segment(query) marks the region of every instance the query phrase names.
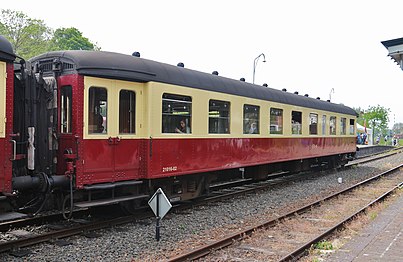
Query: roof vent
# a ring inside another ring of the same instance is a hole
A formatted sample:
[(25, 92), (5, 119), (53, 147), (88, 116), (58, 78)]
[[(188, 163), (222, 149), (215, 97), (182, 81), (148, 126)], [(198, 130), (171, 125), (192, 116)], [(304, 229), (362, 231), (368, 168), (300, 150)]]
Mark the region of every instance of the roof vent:
[(132, 56), (136, 57), (140, 57), (140, 52), (136, 52), (138, 51), (134, 52), (133, 51)]
[(213, 71), (212, 74), (215, 75), (219, 75), (218, 71)]
[(318, 97), (315, 99), (320, 100), (320, 97)]
[(287, 92), (287, 89), (283, 88), (282, 91)]
[(330, 102), (330, 100), (327, 100), (327, 102)]
[(268, 84), (266, 83), (263, 84), (264, 87), (268, 87)]
[(240, 82), (241, 81), (245, 82), (245, 78), (240, 78)]
[(295, 91), (294, 94), (298, 95), (300, 93), (297, 91)]
[(303, 95), (306, 97), (309, 97), (309, 95), (307, 94)]
[(185, 68), (184, 67), (184, 63), (180, 62), (176, 65), (179, 67)]

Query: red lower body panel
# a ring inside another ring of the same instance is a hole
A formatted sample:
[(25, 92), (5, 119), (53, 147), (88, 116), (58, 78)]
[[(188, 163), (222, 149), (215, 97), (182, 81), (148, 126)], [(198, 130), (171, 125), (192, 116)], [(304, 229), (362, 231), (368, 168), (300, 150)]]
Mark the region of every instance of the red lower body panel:
[(313, 138), (253, 138), (241, 139), (236, 138), (218, 139), (179, 139), (125, 140), (85, 140), (83, 147), (84, 154), (77, 164), (82, 165), (81, 172), (77, 173), (77, 186), (82, 187), (83, 185), (127, 180), (152, 179), (241, 167), (319, 157), (354, 152), (356, 151), (355, 138), (347, 137), (324, 138), (317, 137)]
[(111, 140), (107, 139), (94, 139), (84, 140), (82, 160), (78, 160), (77, 165), (82, 165), (81, 172), (77, 174), (76, 184), (79, 188), (84, 185), (100, 183), (113, 182), (128, 180), (134, 180), (141, 179), (142, 174), (144, 174), (141, 169), (142, 157), (142, 147), (145, 140), (135, 139), (120, 139), (112, 138)]
[[(5, 150), (0, 150), (0, 188), (1, 192), (4, 192), (5, 186), (6, 175), (5, 172), (5, 163), (6, 159), (5, 158)], [(4, 142), (5, 144), (5, 140), (4, 138), (0, 138), (0, 148), (3, 149), (5, 148)]]
[(152, 147), (153, 155), (149, 158), (148, 173), (147, 178), (155, 178), (209, 171), (278, 162), (318, 157), (322, 156), (353, 152), (356, 151), (355, 138), (346, 137), (342, 138), (318, 138), (275, 138), (239, 139), (235, 138), (223, 139), (169, 139), (153, 140)]

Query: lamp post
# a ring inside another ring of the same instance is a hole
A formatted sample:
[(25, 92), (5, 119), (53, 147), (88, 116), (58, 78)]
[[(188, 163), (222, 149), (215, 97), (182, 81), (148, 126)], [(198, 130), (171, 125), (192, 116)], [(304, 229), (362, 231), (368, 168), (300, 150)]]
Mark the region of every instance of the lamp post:
[(267, 62), (266, 61), (264, 53), (262, 53), (254, 59), (253, 74), (253, 85), (255, 81), (255, 73), (258, 61), (261, 56), (263, 56), (263, 60), (264, 58), (263, 62)]
[(331, 88), (329, 95), (329, 103), (331, 100), (332, 92), (334, 94), (335, 93), (334, 88)]

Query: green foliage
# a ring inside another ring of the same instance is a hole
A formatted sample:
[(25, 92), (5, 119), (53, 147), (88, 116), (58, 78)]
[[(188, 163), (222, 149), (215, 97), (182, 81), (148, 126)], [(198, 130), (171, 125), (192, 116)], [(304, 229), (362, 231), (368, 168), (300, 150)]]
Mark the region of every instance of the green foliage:
[(100, 48), (95, 45), (88, 40), (88, 38), (82, 36), (82, 34), (77, 28), (71, 27), (73, 28), (64, 28), (56, 29), (52, 41), (54, 50), (99, 50)]
[(372, 128), (374, 134), (386, 134), (388, 127), (389, 117), (388, 115), (390, 111), (390, 109), (379, 105), (375, 106), (369, 106), (367, 110), (364, 110), (360, 108), (356, 108), (355, 110), (359, 116), (357, 120), (359, 124), (364, 126), (366, 124), (367, 129), (368, 128)]
[(44, 24), (43, 20), (31, 19), (21, 12), (9, 10), (1, 10), (0, 19), (0, 34), (6, 37), (10, 41), (14, 48), (14, 52), (18, 55), (25, 58), (30, 58), (36, 55), (47, 51), (50, 43), (49, 41), (52, 35), (52, 30)]
[(35, 56), (49, 51), (62, 50), (100, 50), (100, 48), (91, 42), (88, 38), (84, 37), (78, 29), (74, 28), (61, 28), (54, 31), (51, 28), (47, 27), (43, 20), (33, 19), (30, 18), (22, 12), (9, 10), (1, 10), (0, 17), (0, 34), (7, 38), (10, 41), (14, 48), (14, 52), (19, 56), (28, 59)]
[(326, 250), (333, 250), (333, 246), (332, 243), (324, 240), (319, 242), (315, 244), (314, 243), (314, 247), (315, 249)]
[(393, 127), (393, 132), (397, 134), (403, 134), (403, 123), (395, 123)]
[(377, 216), (378, 214), (375, 212), (370, 212), (370, 214), (369, 215), (371, 220), (374, 220)]

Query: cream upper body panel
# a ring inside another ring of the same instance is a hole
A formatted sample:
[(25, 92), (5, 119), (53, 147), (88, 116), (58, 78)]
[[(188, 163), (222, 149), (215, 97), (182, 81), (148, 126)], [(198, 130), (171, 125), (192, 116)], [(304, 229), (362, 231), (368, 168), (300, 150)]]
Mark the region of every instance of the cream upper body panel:
[[(144, 126), (144, 114), (146, 113), (144, 109), (144, 93), (143, 95), (144, 84), (135, 82), (116, 80), (111, 80), (102, 78), (90, 77), (84, 77), (84, 101), (83, 110), (84, 114), (83, 118), (84, 120), (83, 127), (83, 137), (86, 139), (102, 139), (110, 137), (131, 138), (144, 138), (148, 133), (148, 126)], [(106, 115), (104, 116), (106, 125), (105, 130), (101, 133), (90, 133), (89, 130), (90, 125), (89, 124), (90, 117), (89, 108), (89, 91), (91, 87), (101, 88), (107, 91), (107, 105)], [(134, 92), (136, 98), (135, 109), (135, 129), (134, 133), (125, 133), (123, 134), (119, 132), (119, 95), (121, 90), (125, 90)]]
[[(204, 90), (153, 82), (141, 83), (92, 77), (84, 77), (84, 139), (102, 139), (110, 137), (130, 138), (134, 139), (141, 138), (246, 138), (272, 137), (281, 138), (298, 137), (329, 136), (330, 117), (336, 117), (336, 123), (342, 118), (346, 118), (348, 122), (352, 119), (356, 121), (354, 116), (279, 103), (216, 92), (212, 92)], [(191, 133), (187, 134), (171, 133), (162, 133), (162, 98), (164, 94), (176, 94), (191, 98), (191, 114), (190, 121)], [(89, 118), (89, 90), (92, 86), (106, 90), (107, 96), (107, 110), (104, 121), (106, 126), (103, 133), (89, 133)], [(119, 134), (119, 93), (122, 89), (135, 92), (135, 133), (129, 134)], [(209, 100), (216, 100), (229, 102), (230, 108), (229, 120), (230, 132), (223, 134), (209, 134)], [(244, 134), (244, 105), (251, 105), (259, 108), (259, 134)], [(282, 122), (283, 130), (282, 134), (270, 134), (270, 111), (271, 107), (283, 110)], [(302, 114), (301, 120), (302, 134), (292, 134), (291, 119), (293, 110)], [(311, 114), (317, 115), (317, 134), (310, 134), (309, 126)], [(341, 136), (354, 136), (355, 132), (351, 135), (349, 126), (345, 135), (340, 135), (341, 129), (340, 124), (336, 124), (336, 135), (330, 137)], [(322, 123), (322, 117), (326, 115), (326, 122)]]
[[(355, 127), (352, 135), (350, 132), (349, 122), (352, 118), (355, 126), (356, 119), (355, 116), (342, 114), (279, 103), (216, 92), (212, 92), (204, 90), (151, 82), (146, 84), (147, 102), (149, 106), (146, 119), (148, 123), (144, 125), (149, 127), (149, 136), (153, 137), (168, 138), (209, 138), (220, 137), (224, 138), (237, 137), (247, 138), (270, 137), (284, 138), (295, 137), (320, 137), (327, 136), (334, 137), (341, 136), (346, 137), (351, 136), (355, 136)], [(162, 133), (162, 98), (164, 93), (185, 95), (192, 98), (191, 134)], [(228, 134), (209, 134), (208, 130), (209, 112), (209, 103), (210, 99), (225, 101), (230, 102), (230, 128), (231, 132)], [(243, 108), (245, 104), (250, 105), (258, 106), (260, 111), (259, 118), (259, 134), (243, 134)], [(278, 108), (283, 110), (283, 134), (270, 134), (270, 108)], [(302, 113), (302, 134), (298, 135), (292, 134), (291, 127), (291, 111), (297, 111)], [(317, 134), (309, 134), (309, 128), (310, 114), (317, 114)], [(330, 115), (336, 117), (336, 135), (329, 135), (329, 119)], [(341, 131), (339, 122), (341, 118), (346, 118), (347, 124), (347, 131), (345, 135), (340, 134)], [(322, 132), (322, 115), (328, 116), (324, 124), (325, 135)]]

